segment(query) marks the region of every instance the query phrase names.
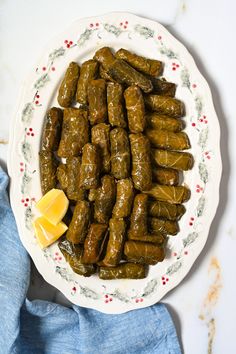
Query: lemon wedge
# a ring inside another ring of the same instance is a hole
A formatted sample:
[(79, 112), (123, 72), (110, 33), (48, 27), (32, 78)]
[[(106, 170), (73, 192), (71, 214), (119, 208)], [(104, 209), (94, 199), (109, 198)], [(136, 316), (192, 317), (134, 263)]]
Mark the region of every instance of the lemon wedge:
[(41, 216), (36, 219), (33, 223), (33, 225), (35, 232), (36, 237), (39, 244), (41, 248), (43, 248), (47, 247), (53, 243), (61, 236), (66, 232), (68, 228), (66, 224), (62, 222), (60, 222), (56, 225), (51, 224), (45, 217)]
[(69, 202), (65, 194), (62, 190), (56, 189), (52, 189), (44, 195), (36, 204), (36, 207), (40, 212), (48, 221), (54, 225), (56, 225), (62, 220), (66, 213), (69, 205)]

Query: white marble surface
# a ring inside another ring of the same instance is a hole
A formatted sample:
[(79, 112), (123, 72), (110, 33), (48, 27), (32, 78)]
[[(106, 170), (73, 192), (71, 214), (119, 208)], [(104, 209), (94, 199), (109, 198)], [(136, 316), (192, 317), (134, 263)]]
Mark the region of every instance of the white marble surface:
[[(22, 81), (26, 78), (30, 68), (32, 68), (40, 55), (45, 44), (75, 19), (112, 11), (127, 11), (154, 19), (165, 25), (175, 36), (185, 44), (193, 55), (200, 69), (210, 84), (216, 109), (220, 122), (222, 133), (221, 144), (223, 164), (220, 205), (212, 226), (207, 244), (190, 273), (180, 286), (163, 299), (168, 306), (176, 324), (184, 352), (188, 354), (210, 354), (235, 353), (234, 338), (236, 303), (235, 263), (236, 230), (233, 218), (236, 207), (235, 167), (236, 153), (236, 138), (235, 94), (236, 68), (235, 60), (236, 50), (235, 42), (236, 24), (235, 18), (236, 4), (233, 0), (190, 0), (186, 1), (176, 0), (157, 0), (141, 1), (129, 0), (116, 2), (105, 0), (96, 1), (88, 0), (84, 2), (75, 0), (67, 2), (60, 0), (41, 0), (40, 2), (27, 0), (0, 0), (0, 76), (1, 80), (0, 91), (0, 161), (5, 165), (7, 153), (10, 122), (13, 116)], [(45, 283), (34, 269), (29, 296), (52, 300), (64, 303), (65, 299), (54, 289)]]

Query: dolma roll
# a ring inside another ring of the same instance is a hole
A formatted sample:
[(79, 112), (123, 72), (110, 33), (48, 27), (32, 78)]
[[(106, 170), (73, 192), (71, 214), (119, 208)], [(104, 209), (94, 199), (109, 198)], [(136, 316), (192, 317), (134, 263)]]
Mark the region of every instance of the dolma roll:
[(179, 183), (179, 171), (174, 169), (169, 168), (165, 168), (157, 167), (154, 166), (152, 169), (153, 181), (157, 182), (158, 184), (169, 185), (178, 185)]
[(150, 153), (150, 146), (149, 141), (147, 137), (140, 133), (138, 134), (130, 134), (129, 138), (130, 140), (132, 160), (132, 172), (131, 172), (134, 185), (135, 188), (141, 191), (150, 189), (152, 185), (152, 173)]
[(135, 85), (139, 86), (145, 93), (152, 91), (153, 87), (151, 80), (146, 77), (141, 73), (136, 70), (123, 60), (117, 59), (114, 56), (111, 51), (108, 47), (103, 47), (96, 52), (94, 58), (101, 64), (111, 77), (117, 81), (118, 83), (125, 84), (128, 86)]
[(88, 229), (90, 220), (90, 207), (89, 202), (85, 201), (78, 201), (76, 205), (74, 210), (72, 219), (67, 232), (66, 234), (66, 238), (71, 242), (75, 244), (83, 243), (87, 234)]
[(101, 166), (102, 172), (109, 173), (110, 171), (110, 162), (111, 158), (110, 153), (110, 126), (104, 123), (100, 123), (92, 127), (91, 132), (91, 138), (92, 144), (96, 145), (99, 149), (101, 164)]
[(61, 140), (59, 145), (58, 152), (57, 151), (59, 157), (67, 158), (68, 157), (77, 156), (81, 154), (83, 146), (89, 141), (89, 129), (87, 116), (87, 112), (83, 109), (71, 108), (66, 108), (64, 111)]
[(185, 112), (184, 109), (184, 104), (179, 100), (171, 97), (158, 95), (150, 94), (145, 96), (145, 103), (148, 108), (153, 111), (157, 112), (161, 114), (167, 115), (174, 118), (178, 118), (183, 116)]
[(159, 232), (156, 232), (154, 233), (142, 235), (137, 235), (133, 233), (129, 233), (128, 236), (128, 238), (129, 240), (138, 241), (152, 243), (154, 243), (160, 246), (164, 246), (166, 242), (166, 238), (163, 234)]
[(107, 95), (108, 115), (108, 119), (111, 126), (124, 128), (127, 126), (125, 118), (124, 108), (123, 87), (118, 83), (109, 82), (107, 85)]
[(57, 175), (56, 177), (57, 167), (58, 163), (54, 156), (53, 152), (47, 150), (43, 150), (39, 152), (40, 175), (40, 177), (42, 194), (44, 195), (50, 190), (56, 187), (57, 183)]
[(154, 265), (159, 262), (163, 261), (165, 257), (165, 253), (164, 248), (157, 245), (153, 243), (146, 242), (130, 241), (126, 241), (125, 243), (124, 250), (124, 254), (128, 262), (134, 262), (144, 264)]
[(173, 221), (161, 219), (153, 217), (148, 219), (149, 227), (154, 233), (159, 232), (165, 234), (172, 235), (176, 235), (179, 231), (179, 227), (177, 221)]
[(101, 180), (101, 186), (97, 188), (94, 206), (94, 219), (99, 223), (108, 223), (109, 220), (111, 216), (113, 207), (115, 203), (116, 197), (116, 185), (114, 177), (109, 175), (104, 175)]
[(57, 177), (62, 189), (64, 190), (68, 198), (69, 199), (75, 201), (84, 200), (85, 198), (85, 191), (80, 188), (79, 189), (80, 179), (80, 174), (81, 158), (79, 157), (72, 157), (67, 159), (66, 164), (61, 164), (58, 166), (57, 173)]
[(69, 107), (71, 104), (74, 98), (76, 91), (78, 79), (79, 79), (80, 69), (78, 64), (72, 61), (66, 71), (65, 75), (60, 85), (60, 86), (57, 99), (58, 99), (58, 103), (63, 107)]
[(184, 186), (173, 186), (163, 185), (153, 184), (152, 188), (150, 190), (145, 192), (146, 193), (155, 199), (162, 201), (168, 202), (172, 204), (179, 204), (187, 201), (190, 197), (190, 190)]
[(107, 225), (105, 224), (91, 224), (87, 235), (84, 244), (84, 249), (82, 258), (82, 262), (86, 264), (90, 264), (97, 263), (99, 260), (103, 247), (103, 245), (107, 230)]
[(122, 218), (126, 217), (130, 215), (134, 197), (134, 189), (133, 184), (131, 179), (122, 179), (117, 182), (117, 187), (116, 202), (112, 212), (113, 216), (113, 218)]
[(163, 69), (163, 66), (161, 61), (153, 59), (149, 59), (135, 54), (128, 51), (128, 50), (121, 48), (116, 52), (115, 57), (119, 59), (123, 59), (124, 60), (134, 68), (141, 72), (148, 75), (154, 76), (158, 76), (162, 73)]
[(86, 277), (90, 276), (96, 272), (96, 267), (92, 264), (86, 264), (86, 265), (82, 263), (82, 253), (83, 251), (81, 246), (79, 245), (75, 245), (68, 241), (69, 240), (63, 239), (65, 240), (61, 240), (58, 244), (58, 246), (63, 255), (65, 259), (69, 264), (73, 271), (78, 274)]
[(144, 194), (137, 194), (134, 199), (133, 207), (130, 219), (130, 227), (128, 233), (129, 237), (133, 234), (137, 236), (138, 237), (140, 237), (147, 234), (148, 233), (147, 218), (147, 210), (148, 196)]
[(146, 120), (148, 127), (152, 128), (153, 129), (162, 129), (173, 132), (180, 132), (184, 127), (183, 121), (179, 119), (173, 118), (166, 115), (162, 115), (155, 112), (148, 112), (146, 115)]
[(127, 112), (129, 130), (133, 133), (138, 133), (142, 132), (145, 128), (146, 124), (145, 111), (144, 102), (141, 90), (138, 86), (130, 86), (125, 90), (124, 94)]
[(107, 117), (107, 112), (106, 91), (106, 84), (105, 80), (101, 79), (96, 79), (98, 80), (91, 80), (88, 84), (88, 88), (87, 92), (88, 96), (89, 112), (89, 120), (91, 125), (95, 125), (96, 124), (105, 122)]
[(165, 150), (157, 149), (151, 149), (151, 154), (153, 162), (159, 166), (165, 167), (169, 168), (168, 167), (179, 170), (185, 170), (183, 171), (190, 170), (193, 166), (193, 157), (190, 153), (184, 152), (178, 152)]
[(88, 199), (90, 202), (94, 202), (96, 198), (97, 194), (97, 190), (99, 189), (93, 188), (91, 190), (90, 188), (88, 195)]
[(87, 143), (83, 148), (82, 161), (80, 171), (80, 188), (85, 189), (97, 188), (99, 184), (100, 165), (100, 161), (99, 152), (97, 146), (90, 143)]
[(127, 132), (122, 128), (115, 128), (110, 132), (111, 162), (111, 173), (115, 178), (119, 179), (123, 179), (129, 177), (130, 173), (130, 151), (129, 140)]
[(154, 217), (167, 219), (172, 221), (179, 220), (184, 214), (186, 210), (184, 206), (185, 205), (177, 204), (171, 204), (167, 202), (155, 201), (150, 201), (148, 204), (148, 213), (149, 215)]
[(88, 103), (87, 94), (88, 85), (91, 80), (96, 79), (98, 73), (98, 69), (99, 65), (97, 61), (93, 60), (90, 60), (86, 61), (82, 64), (80, 72), (80, 76), (78, 80), (76, 95), (76, 101), (83, 105), (85, 105)]
[(159, 148), (171, 150), (185, 150), (190, 148), (190, 142), (188, 137), (186, 133), (184, 132), (175, 133), (170, 131), (164, 130), (147, 129), (145, 133), (151, 143), (151, 145), (157, 148)]
[(101, 64), (99, 67), (99, 74), (101, 78), (107, 81), (116, 83), (116, 82), (108, 73)]
[(174, 97), (175, 95), (176, 90), (176, 86), (174, 83), (168, 82), (164, 79), (165, 78), (160, 79), (153, 77), (151, 79), (153, 86), (153, 94), (161, 95), (166, 96)]
[(114, 219), (112, 217), (109, 222), (109, 237), (105, 257), (102, 262), (104, 266), (113, 267), (117, 266), (121, 259), (124, 243), (125, 238), (126, 224), (123, 218)]
[(52, 107), (52, 108), (48, 110), (46, 116), (46, 120), (43, 131), (42, 138), (41, 147), (42, 145), (42, 150), (46, 150), (55, 151), (57, 150), (59, 145), (61, 134), (61, 130), (63, 118), (63, 112), (60, 108)]
[(123, 263), (115, 267), (100, 267), (99, 272), (99, 278), (104, 280), (121, 279), (141, 279), (145, 278), (145, 267), (143, 264), (129, 263)]

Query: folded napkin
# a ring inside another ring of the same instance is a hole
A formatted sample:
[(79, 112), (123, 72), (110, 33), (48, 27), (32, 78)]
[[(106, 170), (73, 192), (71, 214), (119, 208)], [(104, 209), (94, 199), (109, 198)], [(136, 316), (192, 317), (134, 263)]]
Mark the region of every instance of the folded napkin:
[(92, 309), (88, 309), (73, 305), (69, 308), (57, 304), (39, 300), (29, 301), (26, 296), (30, 278), (30, 259), (19, 238), (13, 214), (10, 207), (6, 190), (8, 183), (8, 178), (0, 166), (0, 294), (0, 354), (6, 354), (10, 353), (25, 354), (115, 354), (145, 354), (149, 353), (166, 354), (181, 354), (174, 325), (166, 308), (163, 304), (158, 304), (143, 309), (131, 311), (127, 313), (116, 315), (104, 314)]

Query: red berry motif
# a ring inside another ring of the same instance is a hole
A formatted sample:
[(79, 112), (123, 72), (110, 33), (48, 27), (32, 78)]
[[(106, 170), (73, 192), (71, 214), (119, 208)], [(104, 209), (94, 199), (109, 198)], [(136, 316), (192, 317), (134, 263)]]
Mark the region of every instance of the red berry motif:
[(179, 68), (179, 64), (173, 62), (172, 65), (172, 70), (174, 71)]
[(170, 279), (166, 276), (163, 276), (161, 277), (162, 281), (162, 285), (166, 285), (166, 284), (169, 280)]
[(105, 299), (104, 302), (107, 303), (112, 302), (113, 301), (112, 297), (109, 296), (111, 295), (106, 294), (104, 295)]
[(120, 22), (120, 26), (124, 28), (122, 29), (127, 29), (128, 27), (128, 21), (123, 21), (125, 22)]
[(157, 40), (159, 40), (163, 39), (162, 38), (161, 34), (160, 36), (159, 34), (157, 38), (159, 39)]
[(28, 136), (33, 136), (31, 137), (35, 136), (35, 133), (33, 132), (33, 128), (29, 128), (27, 129), (29, 130), (25, 129), (27, 137)]
[(211, 159), (210, 153), (209, 152), (205, 152), (204, 154), (207, 159)]
[(199, 193), (203, 191), (203, 187), (201, 187), (198, 183), (196, 186), (196, 192)]
[(75, 286), (71, 289), (71, 295), (75, 295), (75, 294), (77, 290)]
[[(67, 48), (69, 48), (73, 45), (73, 41), (69, 40), (65, 39), (67, 40), (64, 40), (64, 43)], [(54, 71), (55, 69), (53, 66), (52, 70)]]
[(206, 115), (204, 115), (200, 117), (199, 116), (198, 121), (201, 123), (207, 124), (208, 122), (209, 121), (205, 118), (207, 118)]
[(143, 298), (136, 298), (135, 301), (136, 303), (143, 302)]
[(192, 87), (195, 88), (198, 86), (194, 83), (193, 85), (192, 83)]
[(62, 258), (58, 252), (55, 252), (54, 261), (60, 262), (62, 259)]

